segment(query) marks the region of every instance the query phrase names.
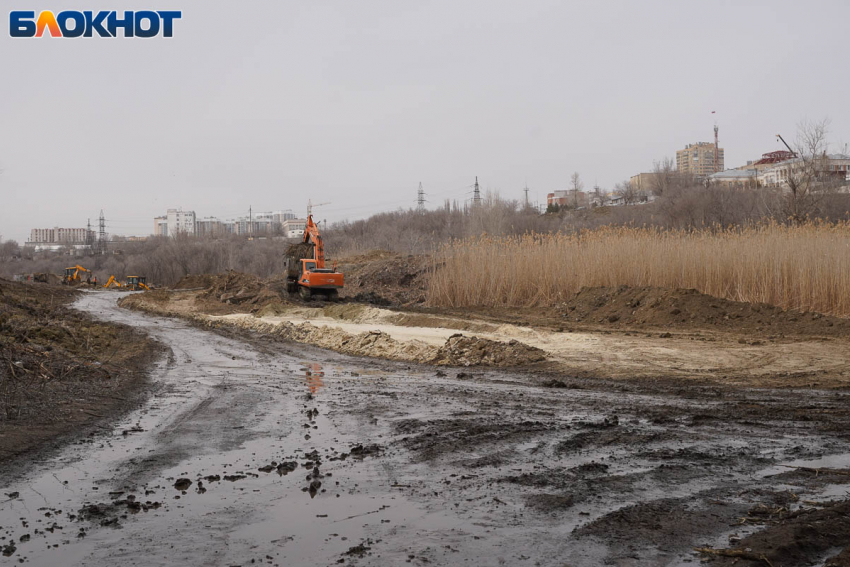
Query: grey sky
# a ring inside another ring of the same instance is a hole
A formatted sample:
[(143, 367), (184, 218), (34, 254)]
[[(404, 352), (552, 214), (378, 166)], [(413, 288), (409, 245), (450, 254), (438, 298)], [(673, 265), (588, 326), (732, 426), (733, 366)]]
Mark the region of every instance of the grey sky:
[(330, 222), (413, 205), (421, 180), (433, 207), (446, 198), (464, 199), (476, 174), (483, 186), (519, 200), (525, 182), (541, 200), (552, 189), (566, 188), (573, 170), (581, 173), (586, 185), (609, 188), (690, 142), (711, 140), (715, 109), (728, 168), (780, 148), (773, 135), (793, 136), (799, 119), (831, 117), (834, 144), (850, 141), (849, 1), (808, 2), (556, 1), (309, 1), (225, 2), (172, 0), (147, 3), (9, 0), (5, 9), (183, 9), (172, 39), (11, 39), (5, 10), (0, 38), (0, 161), (0, 235), (24, 241), (32, 227), (82, 226), (103, 207), (113, 234), (150, 234), (154, 216), (173, 206), (228, 218), (254, 210), (292, 209), (303, 215), (307, 200), (333, 202), (316, 213)]

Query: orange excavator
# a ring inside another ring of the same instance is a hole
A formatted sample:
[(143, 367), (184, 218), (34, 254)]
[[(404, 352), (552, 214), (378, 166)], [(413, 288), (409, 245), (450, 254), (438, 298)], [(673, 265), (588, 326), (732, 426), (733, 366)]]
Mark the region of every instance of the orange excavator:
[(326, 267), (323, 241), (317, 226), (313, 220), (312, 215), (308, 215), (307, 221), (300, 245), (290, 247), (286, 259), (287, 281), (287, 292), (292, 293), (298, 292), (303, 299), (310, 299), (314, 297), (332, 300), (337, 298), (339, 290), (344, 287), (344, 275), (336, 270), (335, 265), (332, 269)]

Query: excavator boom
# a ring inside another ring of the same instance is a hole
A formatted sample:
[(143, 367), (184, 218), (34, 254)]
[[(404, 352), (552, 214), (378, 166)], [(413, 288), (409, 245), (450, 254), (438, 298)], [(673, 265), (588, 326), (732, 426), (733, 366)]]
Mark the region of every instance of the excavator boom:
[(312, 243), (314, 246), (314, 258), (316, 262), (316, 268), (321, 269), (325, 269), (324, 247), (322, 238), (319, 232), (318, 227), (313, 220), (312, 215), (308, 215), (307, 223), (305, 229), (302, 240), (305, 243)]

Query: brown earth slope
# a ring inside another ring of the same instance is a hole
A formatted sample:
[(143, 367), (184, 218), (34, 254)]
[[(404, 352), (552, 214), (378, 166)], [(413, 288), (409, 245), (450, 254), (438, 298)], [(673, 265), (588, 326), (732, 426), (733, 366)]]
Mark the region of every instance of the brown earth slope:
[(0, 455), (6, 459), (69, 431), (77, 431), (83, 426), (129, 405), (134, 394), (145, 379), (148, 365), (162, 348), (143, 334), (129, 327), (99, 322), (68, 307), (79, 292), (47, 285), (18, 283), (0, 279), (0, 416)]

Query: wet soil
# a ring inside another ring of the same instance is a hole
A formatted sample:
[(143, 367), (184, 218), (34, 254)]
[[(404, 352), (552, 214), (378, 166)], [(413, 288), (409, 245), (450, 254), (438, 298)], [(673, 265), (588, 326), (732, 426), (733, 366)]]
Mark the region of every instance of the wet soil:
[(82, 294), (65, 286), (57, 287), (44, 284), (20, 283), (0, 280), (0, 452), (0, 472), (10, 458), (23, 452), (36, 450), (72, 432), (77, 433), (129, 408), (134, 407), (146, 386), (146, 372), (155, 358), (163, 354), (162, 348), (145, 334), (128, 326), (100, 322), (67, 306)]
[[(440, 368), (351, 357), (231, 327), (206, 332), (180, 320), (158, 318), (117, 308), (109, 294), (89, 294), (78, 307), (105, 319), (144, 327), (171, 347), (175, 356), (153, 373), (159, 392), (125, 420), (44, 460), (20, 464), (15, 475), (5, 475), (0, 493), (0, 547), (10, 552), (0, 562), (23, 560), (34, 565), (572, 565), (684, 565), (749, 559), (719, 555), (741, 549), (779, 565), (839, 565), (847, 543), (834, 522), (845, 518), (850, 475), (848, 392), (839, 390), (734, 388), (674, 379), (627, 382), (513, 370)], [(772, 552), (779, 542), (788, 551)]]

